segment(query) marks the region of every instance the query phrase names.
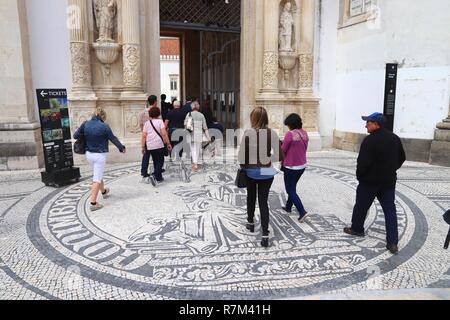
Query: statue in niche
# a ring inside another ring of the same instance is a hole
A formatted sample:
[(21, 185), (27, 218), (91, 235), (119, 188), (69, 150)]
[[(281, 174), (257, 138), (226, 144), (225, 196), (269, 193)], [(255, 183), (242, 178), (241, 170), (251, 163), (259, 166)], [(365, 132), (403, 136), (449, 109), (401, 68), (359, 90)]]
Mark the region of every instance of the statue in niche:
[(294, 19), (292, 11), (292, 4), (289, 2), (287, 2), (284, 7), (283, 11), (280, 18), (280, 40), (279, 38), (280, 51), (293, 51), (292, 46), (292, 41), (294, 30)]
[(117, 13), (117, 4), (116, 0), (94, 0), (94, 11), (95, 13), (96, 25), (99, 31), (99, 39), (96, 41), (105, 42), (114, 42), (113, 38), (113, 34), (115, 25), (115, 20)]

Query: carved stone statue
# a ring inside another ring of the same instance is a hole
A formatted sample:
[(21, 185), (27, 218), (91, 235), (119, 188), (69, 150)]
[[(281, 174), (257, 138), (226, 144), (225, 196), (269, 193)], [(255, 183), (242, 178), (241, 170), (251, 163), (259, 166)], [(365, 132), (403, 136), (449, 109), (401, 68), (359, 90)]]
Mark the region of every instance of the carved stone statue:
[(290, 2), (287, 2), (284, 7), (283, 11), (280, 17), (280, 38), (279, 36), (280, 51), (293, 51), (292, 46), (292, 41), (294, 29), (294, 19), (292, 11), (292, 6)]
[(96, 41), (102, 41), (113, 42), (113, 35), (115, 24), (115, 20), (117, 13), (117, 4), (116, 0), (94, 0), (94, 9), (97, 27), (99, 31), (99, 39)]

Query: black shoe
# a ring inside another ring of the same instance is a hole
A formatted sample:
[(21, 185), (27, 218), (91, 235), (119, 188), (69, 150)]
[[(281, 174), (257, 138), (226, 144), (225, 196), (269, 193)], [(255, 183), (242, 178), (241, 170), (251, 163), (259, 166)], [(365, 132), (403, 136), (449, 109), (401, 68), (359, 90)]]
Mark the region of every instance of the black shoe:
[(394, 255), (398, 253), (399, 250), (397, 245), (390, 245), (389, 243), (386, 247), (386, 249), (390, 251), (390, 253)]
[(150, 183), (154, 186), (152, 187), (155, 187), (157, 186), (157, 182), (154, 176), (150, 176), (149, 179)]
[(247, 223), (246, 225), (246, 229), (250, 231), (252, 233), (256, 232), (255, 231), (255, 224), (253, 223)]
[(263, 236), (261, 242), (261, 246), (265, 248), (269, 247), (269, 236)]
[(348, 227), (344, 228), (344, 233), (354, 236), (363, 237), (365, 236), (365, 233), (364, 232), (360, 233), (362, 232), (357, 232)]
[(282, 208), (285, 212), (290, 213), (292, 213), (292, 210), (288, 210), (286, 206), (282, 206)]

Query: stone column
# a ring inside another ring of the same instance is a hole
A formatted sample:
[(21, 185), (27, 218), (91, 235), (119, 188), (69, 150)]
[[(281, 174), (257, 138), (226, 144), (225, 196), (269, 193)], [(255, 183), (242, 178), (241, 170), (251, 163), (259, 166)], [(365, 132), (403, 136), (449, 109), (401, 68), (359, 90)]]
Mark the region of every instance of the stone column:
[(29, 38), (26, 5), (26, 0), (2, 0), (0, 14), (0, 37), (1, 41), (0, 56), (0, 107), (0, 171), (9, 170), (36, 169), (43, 166), (43, 152), (40, 125), (37, 120), (34, 99), (35, 94), (33, 88), (29, 47)]
[(90, 54), (89, 36), (88, 15), (88, 8), (86, 0), (68, 0), (69, 10), (69, 17), (70, 43), (72, 74), (72, 81), (73, 85), (71, 95), (71, 99), (75, 100), (84, 99), (92, 99), (96, 97), (92, 89), (92, 76)]
[(450, 155), (449, 157), (450, 151), (450, 102), (449, 105), (449, 114), (447, 118), (443, 120), (443, 122), (437, 124), (437, 128), (435, 132), (435, 136), (433, 141), (432, 141), (430, 153), (430, 163), (436, 165), (450, 166)]
[(264, 0), (264, 48), (263, 71), (263, 86), (261, 92), (264, 93), (278, 93), (278, 75), (279, 55), (278, 51), (279, 35), (279, 2), (274, 0)]
[(300, 55), (299, 72), (299, 88), (301, 93), (311, 94), (312, 96), (313, 90), (314, 52), (314, 41), (315, 19), (315, 0), (303, 0), (301, 10), (302, 14), (301, 33)]
[(122, 17), (123, 39), (123, 75), (125, 91), (122, 95), (125, 96), (133, 95), (137, 93), (143, 93), (142, 86), (141, 52), (140, 29), (139, 0), (122, 0)]

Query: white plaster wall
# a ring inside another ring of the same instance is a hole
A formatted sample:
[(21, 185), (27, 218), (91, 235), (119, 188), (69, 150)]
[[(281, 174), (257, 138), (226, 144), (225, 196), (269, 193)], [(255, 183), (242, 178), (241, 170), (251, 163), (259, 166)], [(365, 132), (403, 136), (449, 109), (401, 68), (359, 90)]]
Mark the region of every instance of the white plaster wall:
[(320, 99), (319, 126), (323, 147), (327, 148), (332, 146), (333, 138), (333, 134), (336, 124), (336, 117), (337, 71), (336, 67), (337, 57), (337, 46), (338, 42), (337, 33), (337, 27), (339, 15), (339, 2), (335, 0), (322, 0), (317, 7), (318, 11), (316, 37), (316, 56), (318, 59), (315, 69), (315, 91)]
[[(168, 98), (165, 102), (171, 102), (170, 77), (169, 75), (175, 74), (180, 75), (180, 61), (178, 60), (161, 60), (161, 94), (166, 94)], [(181, 84), (181, 80), (179, 76), (178, 87), (177, 95), (178, 97), (178, 101), (181, 98), (179, 92)]]
[(381, 17), (374, 23), (363, 23), (338, 30), (337, 68), (336, 121), (336, 129), (343, 131), (365, 133), (365, 129), (360, 116), (369, 112), (382, 111), (384, 99), (385, 63), (399, 63), (397, 102), (396, 107), (395, 132), (405, 138), (432, 139), (436, 124), (447, 116), (450, 86), (450, 0), (379, 0)]
[[(67, 15), (66, 11), (67, 7), (67, 0), (26, 0), (29, 34), (31, 62), (33, 85), (33, 91), (37, 88), (59, 88), (70, 89), (71, 85), (69, 34), (66, 23)], [(33, 95), (36, 101), (35, 92)], [(36, 106), (37, 111), (37, 102), (35, 102)]]

